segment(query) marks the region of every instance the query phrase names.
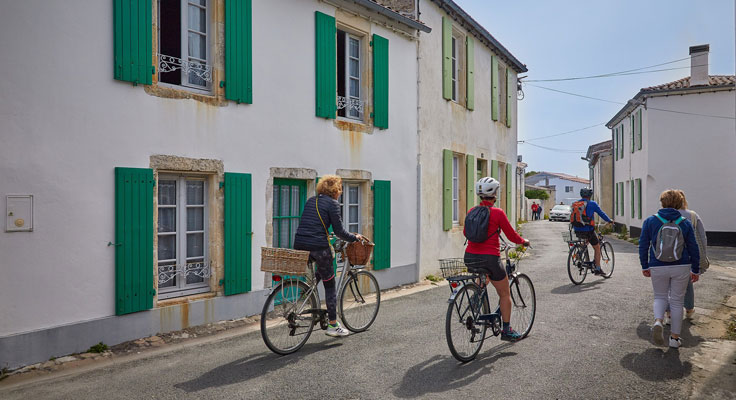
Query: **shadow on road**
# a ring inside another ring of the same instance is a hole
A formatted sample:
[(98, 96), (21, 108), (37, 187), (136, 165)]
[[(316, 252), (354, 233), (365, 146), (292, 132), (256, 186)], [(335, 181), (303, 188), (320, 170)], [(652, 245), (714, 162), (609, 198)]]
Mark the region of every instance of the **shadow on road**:
[(321, 343), (308, 343), (297, 352), (286, 356), (280, 356), (270, 352), (251, 356), (217, 367), (192, 380), (176, 384), (173, 386), (188, 392), (196, 392), (207, 388), (223, 386), (246, 381), (270, 373), (288, 365), (293, 364), (304, 357), (315, 352), (331, 350), (341, 346), (341, 342), (332, 342), (326, 345)]
[(650, 348), (639, 354), (635, 353), (628, 354), (622, 358), (620, 364), (625, 368), (635, 373), (641, 378), (650, 381), (659, 381), (680, 379), (689, 375), (692, 371), (692, 364), (689, 362), (681, 362), (680, 357), (679, 350), (670, 348), (665, 351), (661, 348)]
[(588, 283), (584, 283), (579, 285), (575, 285), (571, 283), (562, 285), (551, 290), (551, 294), (563, 294), (580, 293), (600, 289), (600, 285), (606, 281), (601, 278), (599, 279)]
[(394, 395), (401, 398), (417, 398), (429, 393), (438, 393), (466, 386), (492, 370), (492, 364), (501, 358), (513, 356), (518, 353), (501, 351), (513, 345), (505, 343), (486, 351), (482, 351), (476, 359), (468, 363), (462, 364), (450, 355), (445, 356), (437, 355), (410, 368), (406, 373), (399, 387), (394, 391)]

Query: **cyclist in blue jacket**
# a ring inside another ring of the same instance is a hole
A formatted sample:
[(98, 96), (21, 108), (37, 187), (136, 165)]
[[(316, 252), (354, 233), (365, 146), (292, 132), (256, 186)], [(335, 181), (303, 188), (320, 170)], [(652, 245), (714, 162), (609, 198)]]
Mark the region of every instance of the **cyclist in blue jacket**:
[(612, 224), (614, 221), (608, 217), (606, 213), (602, 211), (598, 204), (594, 201), (590, 200), (593, 194), (593, 189), (585, 187), (580, 190), (581, 199), (577, 201), (582, 201), (586, 203), (585, 210), (585, 215), (591, 220), (581, 227), (574, 227), (574, 230), (577, 237), (588, 240), (594, 249), (594, 257), (595, 267), (593, 272), (597, 275), (603, 274), (600, 264), (601, 260), (601, 256), (600, 243), (597, 236), (594, 231), (595, 229), (595, 224), (594, 213), (596, 213), (605, 221)]

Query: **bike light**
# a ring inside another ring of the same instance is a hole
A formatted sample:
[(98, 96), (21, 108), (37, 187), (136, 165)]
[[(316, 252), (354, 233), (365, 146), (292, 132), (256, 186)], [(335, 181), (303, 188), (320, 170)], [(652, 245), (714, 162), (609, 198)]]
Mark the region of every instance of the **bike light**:
[(454, 282), (450, 283), (450, 284), (452, 288), (456, 288), (458, 285), (458, 283), (457, 282)]
[(277, 282), (281, 281), (282, 278), (279, 276), (273, 276), (272, 279), (273, 281)]

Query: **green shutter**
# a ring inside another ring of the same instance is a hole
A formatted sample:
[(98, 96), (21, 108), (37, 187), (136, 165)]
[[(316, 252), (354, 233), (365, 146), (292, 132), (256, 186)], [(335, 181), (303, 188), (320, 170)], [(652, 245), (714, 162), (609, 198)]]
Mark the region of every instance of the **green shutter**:
[(443, 151), (443, 230), (447, 231), (452, 228), (453, 211), (452, 196), (452, 172), (453, 154), (451, 150), (445, 149)]
[(492, 160), (491, 163), (491, 177), (495, 178), (498, 181), (500, 181), (499, 168), (499, 164), (497, 160)]
[(633, 112), (630, 118), (631, 123), (630, 136), (630, 143), (631, 153), (634, 153), (635, 149), (635, 115)]
[(613, 131), (613, 140), (614, 146), (615, 160), (617, 160), (619, 159), (618, 152), (619, 141), (618, 136), (618, 128), (614, 128)]
[(315, 12), (316, 50), (315, 48), (316, 68), (316, 116), (324, 118), (333, 119), (336, 117), (337, 100), (336, 77), (336, 66), (337, 62), (336, 55), (336, 31), (335, 18), (320, 12)]
[(642, 111), (641, 108), (638, 112), (638, 123), (639, 121), (638, 128), (638, 149), (641, 150), (642, 148)]
[(376, 180), (374, 183), (374, 241), (375, 245), (374, 250), (374, 269), (378, 270), (390, 267), (391, 255), (391, 181), (382, 181)]
[(624, 201), (625, 197), (625, 191), (624, 182), (620, 182), (620, 192), (619, 190), (620, 198), (620, 214), (621, 216), (625, 216), (625, 205)]
[(637, 179), (638, 199), (638, 219), (642, 219), (642, 186), (641, 179)]
[(513, 171), (511, 164), (506, 164), (506, 212), (508, 217), (511, 218), (513, 209)]
[(467, 95), (466, 100), (466, 106), (468, 110), (474, 110), (474, 41), (472, 37), (468, 36), (466, 38), (466, 91)]
[(635, 212), (634, 193), (634, 180), (631, 180), (630, 183), (630, 190), (631, 210), (631, 217), (634, 218), (635, 216)]
[(475, 184), (476, 178), (475, 157), (471, 155), (466, 155), (466, 189), (467, 187), (466, 206), (467, 210), (470, 210), (475, 204)]
[(442, 66), (443, 80), (443, 98), (447, 100), (452, 100), (452, 23), (450, 19), (446, 17), (443, 17), (442, 34), (442, 48), (443, 62)]
[(252, 104), (252, 0), (225, 0), (225, 82), (225, 98), (239, 103)]
[(618, 201), (619, 185), (618, 183), (615, 183), (615, 189), (614, 187), (615, 193), (615, 203), (614, 208), (615, 206), (614, 215), (619, 215), (619, 205)]
[(507, 85), (506, 90), (507, 99), (506, 104), (506, 126), (510, 128), (512, 125), (512, 117), (513, 119), (512, 110), (513, 98), (512, 94), (514, 94), (517, 92), (516, 87), (516, 81), (513, 72), (511, 72), (510, 68), (506, 68), (507, 81), (506, 84)]
[(113, 0), (114, 48), (114, 79), (131, 82), (135, 84), (151, 84), (154, 70), (152, 61), (153, 57), (152, 46), (152, 5), (151, 0)]
[(116, 167), (115, 172), (115, 279), (116, 315), (131, 313), (152, 308), (154, 291), (153, 278), (154, 274), (153, 261), (153, 189), (154, 185), (153, 171), (149, 169)]
[(225, 172), (224, 195), (224, 295), (231, 295), (251, 291), (252, 224), (251, 207), (252, 183), (250, 174)]
[(498, 61), (498, 57), (494, 55), (491, 60), (491, 77), (492, 87), (491, 96), (492, 118), (493, 121), (498, 121), (500, 99), (499, 98), (499, 82)]
[(389, 40), (380, 36), (375, 34), (373, 36), (373, 48), (374, 106), (374, 126), (381, 129), (388, 129), (389, 95), (389, 64), (388, 60), (389, 54)]

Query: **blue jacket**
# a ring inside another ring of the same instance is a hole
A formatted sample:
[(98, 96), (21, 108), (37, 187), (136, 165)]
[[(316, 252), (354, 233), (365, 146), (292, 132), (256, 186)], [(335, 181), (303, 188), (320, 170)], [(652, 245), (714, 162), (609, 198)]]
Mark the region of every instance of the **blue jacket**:
[[(652, 242), (655, 241), (660, 228), (664, 224), (655, 216), (650, 216), (644, 221), (639, 239), (639, 254), (642, 270), (647, 270), (651, 267), (655, 267), (675, 265), (691, 265), (691, 272), (694, 274), (699, 274), (699, 269), (700, 255), (693, 228), (691, 223), (686, 219), (680, 222), (679, 226), (685, 239), (685, 246), (680, 260), (672, 262), (661, 262), (655, 258)], [(680, 211), (670, 208), (663, 208), (658, 211), (659, 215), (666, 220), (673, 221), (681, 216)]]
[[(577, 201), (587, 201), (587, 203), (585, 211), (585, 215), (593, 219), (595, 213), (601, 216), (601, 218), (607, 222), (611, 222), (612, 221), (601, 209), (598, 204), (594, 201), (587, 199), (582, 198)], [(582, 227), (574, 227), (575, 232), (586, 232), (593, 231), (596, 227), (589, 225)]]
[(332, 226), (334, 233), (340, 238), (349, 242), (357, 241), (357, 237), (344, 229), (340, 213), (340, 204), (334, 199), (326, 195), (320, 194), (318, 203), (319, 207), (319, 215), (317, 212), (317, 196), (309, 198), (306, 202), (301, 217), (294, 240), (294, 248), (298, 250), (306, 250), (311, 251), (329, 249), (326, 231)]

